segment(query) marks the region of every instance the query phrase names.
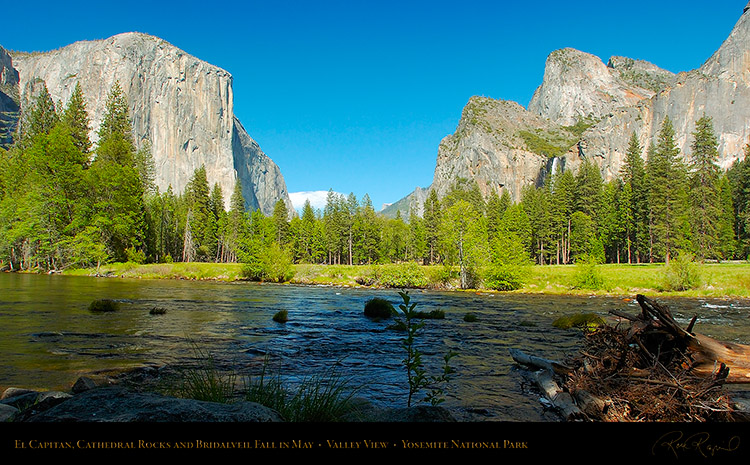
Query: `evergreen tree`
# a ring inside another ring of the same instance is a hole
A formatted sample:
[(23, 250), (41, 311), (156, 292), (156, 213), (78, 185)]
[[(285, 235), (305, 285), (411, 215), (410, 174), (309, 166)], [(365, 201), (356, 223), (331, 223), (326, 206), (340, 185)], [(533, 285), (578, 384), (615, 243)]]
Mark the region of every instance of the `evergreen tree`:
[(487, 228), (488, 232), (488, 239), (491, 243), (497, 236), (498, 228), (504, 211), (502, 207), (499, 195), (495, 190), (492, 190), (486, 205)]
[(243, 238), (247, 236), (248, 232), (248, 221), (249, 219), (245, 210), (245, 201), (242, 192), (241, 184), (237, 180), (230, 201), (230, 208), (227, 217), (227, 223), (225, 236), (226, 256), (226, 261), (235, 262), (238, 260), (238, 256)]
[(36, 137), (43, 135), (49, 134), (52, 129), (60, 120), (56, 110), (55, 104), (47, 88), (46, 84), (42, 84), (42, 86), (35, 98), (27, 115), (24, 119), (24, 123), (21, 126), (22, 141), (23, 141), (22, 147), (28, 147)]
[(553, 232), (549, 190), (545, 189), (538, 189), (533, 186), (528, 186), (523, 189), (522, 195), (521, 204), (530, 222), (532, 234), (532, 241), (534, 245), (534, 253), (536, 257), (536, 263), (542, 265), (547, 264), (550, 252), (555, 249), (550, 247), (550, 242)]
[(623, 182), (622, 209), (621, 218), (623, 218), (623, 224), (627, 246), (628, 263), (640, 262), (648, 249), (648, 222), (647, 195), (645, 187), (645, 169), (642, 157), (642, 149), (636, 134), (632, 133), (626, 153), (625, 162), (621, 170), (620, 175)]
[(86, 108), (86, 103), (80, 83), (81, 82), (77, 82), (72, 95), (62, 115), (62, 120), (73, 138), (76, 146), (81, 153), (87, 154), (91, 151), (92, 145), (89, 135), (91, 129), (88, 114)]
[(556, 251), (556, 264), (565, 264), (569, 263), (570, 257), (570, 243), (569, 243), (571, 223), (571, 216), (576, 208), (576, 183), (575, 178), (570, 170), (565, 170), (551, 177), (551, 210), (550, 212)]
[(275, 233), (275, 241), (281, 246), (286, 246), (288, 242), (289, 229), (288, 214), (288, 210), (284, 199), (279, 199), (274, 206), (273, 215), (273, 221)]
[(425, 236), (428, 252), (428, 264), (435, 264), (437, 260), (438, 254), (440, 233), (441, 215), (441, 205), (436, 191), (431, 189), (424, 203), (423, 212), (423, 216), (425, 232)]
[(720, 258), (720, 238), (721, 222), (723, 218), (721, 201), (720, 170), (718, 163), (718, 141), (713, 130), (712, 119), (704, 115), (696, 124), (692, 146), (692, 154), (690, 168), (690, 189), (691, 211), (690, 216), (692, 224), (693, 244), (696, 255), (699, 259), (712, 258)]
[(355, 235), (356, 247), (355, 260), (359, 263), (373, 264), (379, 260), (379, 255), (381, 236), (381, 230), (377, 215), (373, 207), (372, 202), (368, 194), (361, 199), (361, 203), (355, 222)]
[(735, 244), (737, 248), (736, 253), (739, 258), (746, 259), (750, 257), (750, 144), (745, 149), (745, 154), (744, 159), (735, 161), (726, 175), (730, 183), (732, 194), (733, 215), (735, 220), (734, 229)]
[(603, 183), (601, 172), (594, 162), (587, 158), (583, 162), (575, 177), (576, 185), (576, 210), (584, 213), (594, 220), (598, 217), (598, 213), (601, 207)]
[(655, 256), (662, 257), (668, 263), (671, 257), (680, 250), (688, 248), (690, 237), (690, 231), (688, 215), (687, 178), (687, 171), (685, 165), (679, 157), (679, 149), (676, 144), (674, 131), (670, 118), (665, 118), (658, 136), (658, 142), (654, 151), (650, 154), (646, 170), (649, 194), (649, 208), (651, 219), (651, 228), (653, 240), (653, 252)]
[(718, 241), (718, 254), (721, 259), (729, 259), (733, 257), (736, 251), (737, 246), (734, 231), (735, 218), (734, 217), (734, 209), (731, 186), (728, 176), (725, 174), (720, 177), (719, 185), (720, 189), (721, 217), (719, 222)]
[(143, 182), (135, 164), (135, 150), (126, 102), (126, 98), (119, 85), (115, 84), (108, 96), (105, 115), (99, 133), (99, 138), (95, 159), (87, 173), (91, 184), (95, 200), (91, 225), (99, 231), (105, 242), (108, 255), (117, 260), (126, 260), (126, 250), (142, 249), (145, 227)]

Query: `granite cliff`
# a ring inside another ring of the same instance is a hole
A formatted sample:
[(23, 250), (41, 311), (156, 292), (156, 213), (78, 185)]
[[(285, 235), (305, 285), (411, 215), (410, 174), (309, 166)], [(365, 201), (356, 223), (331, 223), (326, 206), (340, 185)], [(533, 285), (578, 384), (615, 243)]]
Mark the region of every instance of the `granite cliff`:
[(0, 148), (10, 145), (12, 142), (12, 136), (16, 129), (20, 113), (19, 78), (18, 72), (12, 65), (12, 58), (4, 48), (0, 47)]
[(279, 168), (247, 133), (234, 114), (232, 76), (226, 71), (196, 58), (161, 39), (143, 33), (124, 33), (104, 40), (82, 41), (51, 52), (39, 53), (12, 53), (12, 69), (17, 70), (17, 89), (22, 107), (31, 100), (43, 80), (55, 102), (67, 102), (79, 81), (85, 96), (92, 128), (91, 139), (96, 142), (96, 133), (103, 117), (107, 94), (117, 80), (129, 98), (131, 119), (137, 145), (150, 144), (156, 168), (156, 182), (162, 192), (171, 185), (175, 192), (182, 192), (195, 170), (205, 164), (209, 184), (219, 184), (223, 192), (227, 206), (236, 181), (240, 181), (248, 210), (258, 208), (270, 215), (277, 200), (283, 198), (291, 210), (291, 202)]
[(411, 207), (421, 214), (422, 204), (430, 190), (436, 189), (440, 196), (460, 177), (476, 180), (483, 194), (507, 189), (515, 201), (519, 200), (522, 187), (531, 184), (540, 184), (551, 171), (559, 169), (576, 170), (585, 158), (593, 160), (599, 167), (606, 181), (618, 176), (624, 161), (629, 139), (635, 132), (643, 148), (655, 141), (666, 116), (672, 120), (683, 157), (689, 157), (695, 122), (705, 114), (713, 119), (714, 129), (719, 141), (720, 165), (726, 170), (736, 159), (744, 157), (744, 149), (750, 139), (750, 2), (729, 36), (718, 50), (697, 70), (675, 74), (644, 61), (615, 56), (606, 63), (594, 55), (568, 48), (552, 52), (547, 59), (543, 81), (534, 94), (527, 109), (513, 102), (472, 97), (464, 109), (457, 130), (440, 142), (433, 183), (427, 188), (421, 188), (383, 211), (387, 215), (395, 215), (397, 209), (405, 217)]

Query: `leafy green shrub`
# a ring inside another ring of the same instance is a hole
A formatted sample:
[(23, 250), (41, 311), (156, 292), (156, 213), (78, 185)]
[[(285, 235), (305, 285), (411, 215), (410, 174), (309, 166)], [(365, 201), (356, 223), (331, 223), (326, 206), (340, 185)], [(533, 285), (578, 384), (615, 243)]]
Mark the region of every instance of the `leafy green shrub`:
[(144, 264), (146, 261), (146, 255), (144, 251), (138, 250), (134, 247), (131, 247), (125, 250), (126, 258), (128, 262), (139, 264)]
[(604, 280), (600, 273), (596, 260), (590, 257), (580, 257), (577, 262), (577, 272), (575, 276), (574, 288), (578, 289), (597, 290), (602, 289), (606, 286)]
[(279, 323), (286, 323), (288, 320), (288, 311), (286, 310), (281, 310), (274, 315), (272, 319), (276, 322)]
[(292, 279), (295, 272), (292, 262), (291, 256), (289, 252), (274, 242), (267, 247), (257, 249), (252, 253), (247, 254), (243, 258), (243, 267), (242, 272), (243, 276), (249, 279), (257, 281), (274, 282), (286, 282)]
[(372, 286), (376, 284), (380, 276), (379, 267), (368, 266), (360, 270), (360, 274), (355, 278), (355, 282), (361, 285), (366, 286)]
[(109, 312), (113, 312), (119, 310), (119, 303), (113, 300), (107, 299), (93, 300), (88, 307), (89, 311), (98, 313)]
[(453, 267), (446, 265), (429, 267), (428, 281), (432, 287), (439, 288), (448, 288), (459, 279), (459, 275), (458, 271), (453, 269)]
[(579, 313), (572, 315), (564, 316), (557, 319), (553, 322), (553, 326), (562, 329), (569, 329), (575, 327), (591, 329), (604, 324), (605, 322), (601, 317), (593, 313)]
[(524, 268), (510, 265), (492, 265), (485, 271), (484, 286), (488, 289), (493, 289), (501, 291), (511, 291), (519, 289), (523, 286), (523, 282), (525, 275)]
[(478, 317), (475, 314), (471, 313), (467, 313), (463, 318), (464, 321), (467, 322), (476, 322), (478, 321)]
[(405, 264), (387, 265), (383, 266), (380, 271), (380, 275), (377, 282), (380, 286), (392, 288), (425, 288), (429, 283), (423, 268), (414, 262), (404, 263)]
[(699, 264), (694, 261), (694, 258), (691, 253), (683, 252), (673, 259), (664, 267), (663, 280), (663, 289), (670, 291), (683, 291), (698, 288), (702, 282), (701, 274)]
[(387, 319), (396, 313), (395, 309), (391, 303), (385, 299), (377, 297), (374, 297), (366, 302), (364, 309), (365, 316), (376, 319)]

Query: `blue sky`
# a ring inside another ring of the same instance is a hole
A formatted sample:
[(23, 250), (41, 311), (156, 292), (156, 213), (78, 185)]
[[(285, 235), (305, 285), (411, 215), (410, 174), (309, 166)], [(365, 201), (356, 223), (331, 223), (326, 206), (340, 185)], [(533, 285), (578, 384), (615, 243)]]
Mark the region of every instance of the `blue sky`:
[(405, 196), (416, 187), (431, 184), (440, 139), (455, 131), (464, 105), (474, 95), (515, 101), (525, 106), (542, 80), (546, 55), (559, 48), (571, 47), (600, 56), (605, 62), (614, 54), (646, 60), (674, 72), (697, 69), (723, 42), (741, 14), (746, 0), (694, 1), (508, 1), (294, 1), (146, 2), (135, 0), (127, 3), (66, 1), (62, 2), (5, 2), (0, 45), (12, 50), (43, 51), (58, 48), (78, 40), (102, 39), (122, 32), (137, 31), (158, 36), (191, 54), (229, 71), (234, 77), (235, 112), (252, 137), (280, 167), (290, 192), (334, 189), (340, 193), (369, 194), (376, 208)]

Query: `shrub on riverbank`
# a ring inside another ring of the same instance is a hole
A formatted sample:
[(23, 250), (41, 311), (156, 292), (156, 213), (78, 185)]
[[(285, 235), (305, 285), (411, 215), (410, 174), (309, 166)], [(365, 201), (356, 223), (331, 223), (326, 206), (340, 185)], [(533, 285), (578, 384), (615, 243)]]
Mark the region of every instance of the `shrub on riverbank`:
[(681, 253), (667, 264), (664, 268), (662, 285), (664, 289), (668, 291), (684, 291), (698, 288), (701, 284), (701, 276), (699, 264), (695, 262), (693, 256), (688, 253)]
[(243, 266), (242, 270), (243, 276), (251, 280), (269, 282), (287, 282), (293, 278), (295, 271), (292, 262), (290, 253), (274, 242), (269, 246), (253, 253), (248, 253), (243, 258)]
[(588, 290), (597, 290), (605, 288), (605, 283), (599, 271), (597, 260), (592, 257), (587, 257), (585, 258), (580, 258), (576, 264), (577, 270), (575, 278), (574, 288)]
[(393, 265), (385, 265), (380, 268), (380, 273), (376, 280), (377, 284), (383, 287), (404, 289), (405, 288), (422, 288), (427, 287), (429, 283), (426, 275), (422, 267), (412, 262)]
[[(750, 297), (750, 264), (744, 262), (698, 263), (702, 285), (688, 290), (680, 291), (667, 289), (664, 282), (664, 264), (599, 264), (594, 268), (605, 284), (594, 290), (576, 286), (579, 265), (536, 265), (526, 267), (527, 274), (524, 278), (522, 287), (516, 291), (531, 293), (539, 293), (553, 295), (604, 292), (627, 296), (637, 293), (661, 292), (690, 297)], [(177, 262), (169, 264), (136, 265), (132, 263), (103, 265), (98, 269), (65, 270), (63, 274), (82, 276), (101, 275), (114, 277), (232, 281), (247, 279), (242, 274), (242, 265), (238, 263), (188, 263)], [(300, 264), (291, 266), (296, 273), (290, 282), (300, 284), (353, 286), (366, 284), (356, 280), (363, 276), (378, 276), (379, 269), (390, 265), (323, 265)], [(426, 288), (439, 289), (451, 289), (457, 287), (458, 278), (456, 269), (442, 265), (418, 266), (424, 273), (428, 282)], [(374, 280), (367, 285), (381, 286)]]

